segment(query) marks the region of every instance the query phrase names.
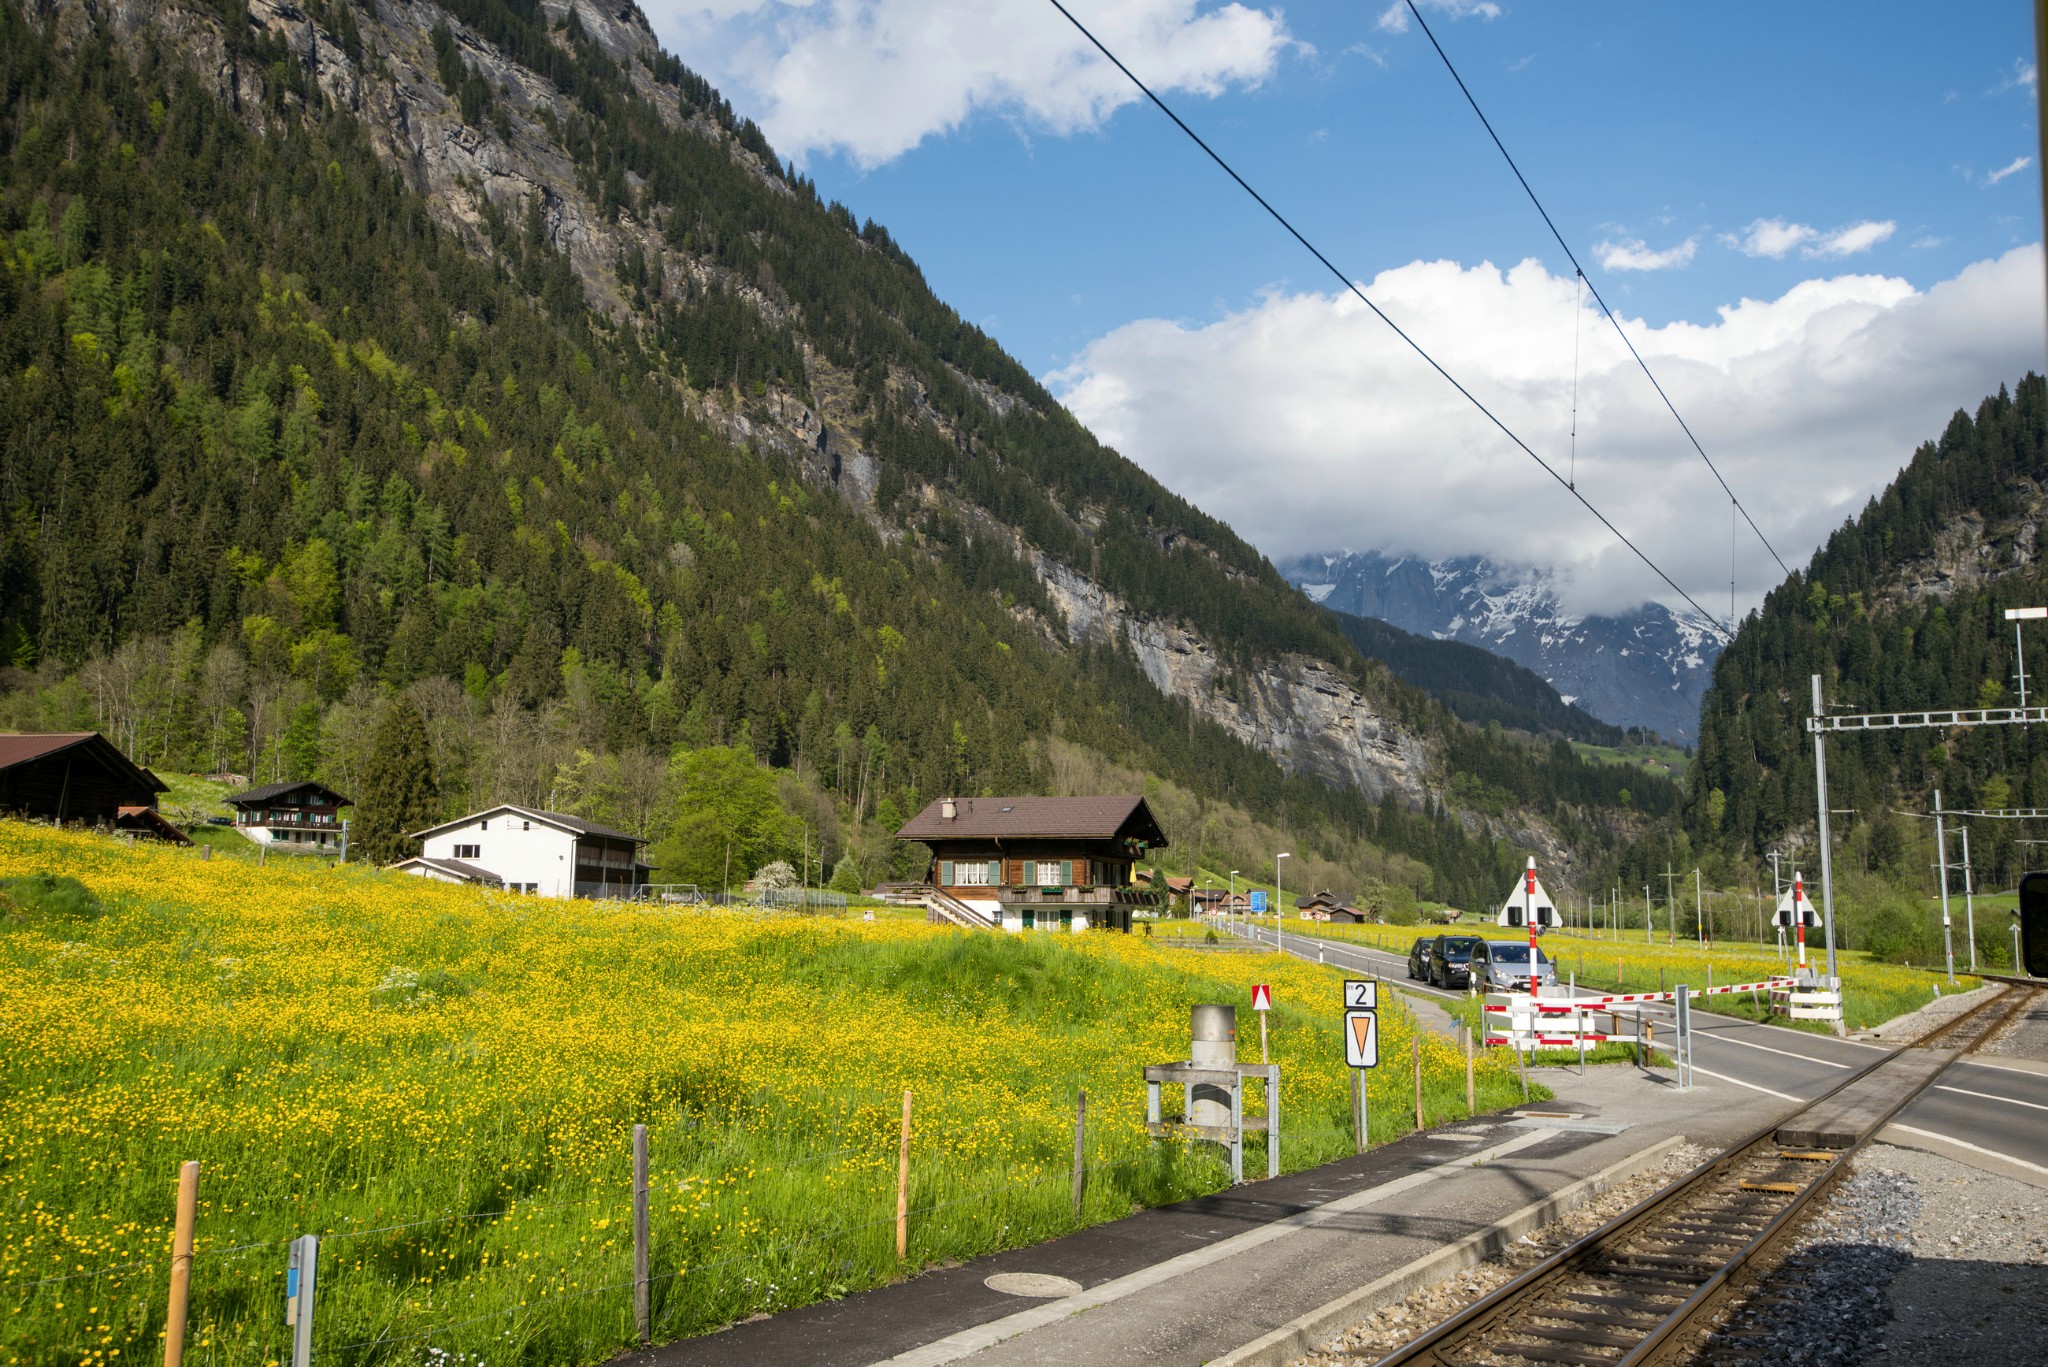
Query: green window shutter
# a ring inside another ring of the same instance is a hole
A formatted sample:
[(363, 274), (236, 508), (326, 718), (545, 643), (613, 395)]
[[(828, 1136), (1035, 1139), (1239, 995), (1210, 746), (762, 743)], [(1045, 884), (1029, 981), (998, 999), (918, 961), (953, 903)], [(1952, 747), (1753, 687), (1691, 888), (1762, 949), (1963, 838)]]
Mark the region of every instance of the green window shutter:
[(1061, 884), (1068, 886), (1074, 885), (1074, 861), (1068, 860), (1061, 863)]
[(939, 883), (943, 886), (952, 886), (954, 882), (954, 866), (952, 861), (942, 861), (939, 866)]

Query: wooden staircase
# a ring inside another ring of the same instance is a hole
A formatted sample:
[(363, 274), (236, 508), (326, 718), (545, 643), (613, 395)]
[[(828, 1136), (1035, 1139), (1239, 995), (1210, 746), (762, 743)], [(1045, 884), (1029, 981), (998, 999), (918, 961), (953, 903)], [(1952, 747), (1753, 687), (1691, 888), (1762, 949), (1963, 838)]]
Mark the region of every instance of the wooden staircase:
[(939, 888), (925, 887), (921, 900), (927, 911), (927, 920), (932, 924), (952, 925), (975, 930), (999, 930), (999, 924), (988, 916), (970, 907)]

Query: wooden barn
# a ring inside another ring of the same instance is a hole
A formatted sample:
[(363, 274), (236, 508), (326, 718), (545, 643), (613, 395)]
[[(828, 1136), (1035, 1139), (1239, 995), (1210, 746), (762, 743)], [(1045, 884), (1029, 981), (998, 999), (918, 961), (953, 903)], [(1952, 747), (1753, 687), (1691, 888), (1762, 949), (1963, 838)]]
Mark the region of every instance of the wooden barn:
[(124, 808), (152, 809), (167, 786), (150, 771), (134, 763), (98, 732), (0, 734), (0, 812), (68, 824), (117, 826)]

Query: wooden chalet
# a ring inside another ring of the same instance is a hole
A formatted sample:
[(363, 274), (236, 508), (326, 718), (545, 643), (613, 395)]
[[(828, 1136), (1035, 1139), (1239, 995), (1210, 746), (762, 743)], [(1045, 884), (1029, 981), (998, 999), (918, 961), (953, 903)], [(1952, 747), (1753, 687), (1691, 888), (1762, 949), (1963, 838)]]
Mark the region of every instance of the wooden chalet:
[(1357, 924), (1374, 921), (1373, 914), (1349, 904), (1327, 889), (1297, 900), (1295, 904), (1301, 919), (1320, 922)]
[(0, 734), (0, 812), (58, 822), (115, 826), (124, 808), (154, 809), (159, 795), (169, 789), (155, 774), (133, 762), (98, 732)]
[(1133, 870), (1149, 853), (1169, 843), (1143, 797), (1024, 797), (937, 799), (897, 831), (898, 838), (925, 843), (933, 852), (925, 884), (1009, 930), (1114, 928), (1129, 931), (1133, 912), (1158, 910), (1165, 903), (1161, 893), (1133, 886)]
[(339, 853), (343, 840), (343, 824), (339, 812), (352, 801), (323, 783), (305, 780), (264, 785), (228, 796), (224, 801), (234, 809), (234, 828), (252, 842), (284, 852)]

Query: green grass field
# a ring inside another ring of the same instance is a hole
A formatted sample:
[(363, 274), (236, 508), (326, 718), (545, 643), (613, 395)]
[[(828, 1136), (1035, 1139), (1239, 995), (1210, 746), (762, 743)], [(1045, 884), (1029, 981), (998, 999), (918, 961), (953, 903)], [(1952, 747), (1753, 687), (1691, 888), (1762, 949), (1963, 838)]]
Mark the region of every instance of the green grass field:
[(1640, 768), (1649, 773), (1677, 781), (1682, 780), (1690, 761), (1682, 749), (1667, 745), (1655, 745), (1616, 747), (1600, 746), (1582, 742), (1572, 742), (1572, 749), (1583, 758)]

